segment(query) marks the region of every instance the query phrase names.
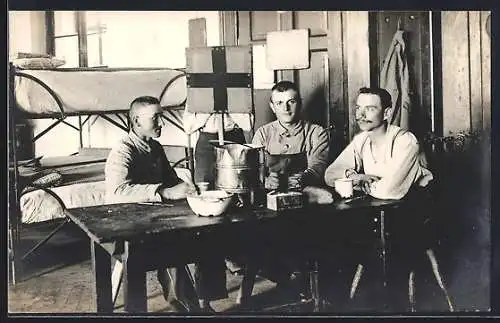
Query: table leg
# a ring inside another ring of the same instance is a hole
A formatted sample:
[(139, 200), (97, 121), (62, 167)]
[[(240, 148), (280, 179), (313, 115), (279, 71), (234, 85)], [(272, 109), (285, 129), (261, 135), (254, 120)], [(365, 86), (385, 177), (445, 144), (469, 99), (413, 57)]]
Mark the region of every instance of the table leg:
[(18, 255), (18, 246), (19, 242), (16, 238), (16, 234), (14, 229), (10, 228), (8, 231), (9, 239), (8, 238), (9, 246), (9, 262), (10, 278), (13, 285), (15, 285), (21, 272), (21, 267), (22, 263), (19, 261), (20, 257)]
[(380, 226), (380, 256), (381, 262), (382, 272), (384, 295), (384, 308), (388, 307), (387, 301), (388, 299), (387, 276), (387, 256), (386, 243), (385, 220), (385, 210), (381, 209), (380, 212), (380, 218), (379, 222)]
[(91, 241), (91, 248), (93, 271), (95, 279), (95, 283), (94, 287), (95, 289), (97, 312), (101, 313), (113, 312), (112, 287), (111, 284), (111, 255), (98, 243), (94, 241)]
[(122, 282), (123, 276), (123, 266), (120, 260), (116, 260), (113, 268), (112, 273), (111, 280), (112, 278), (112, 292), (113, 304), (116, 304), (116, 302)]
[(311, 262), (311, 267), (309, 271), (309, 278), (312, 298), (313, 300), (313, 312), (320, 312), (321, 310), (321, 296), (319, 290), (319, 267), (318, 262), (319, 261), (315, 260)]
[(128, 312), (140, 312), (144, 313), (147, 312), (146, 274), (146, 270), (142, 265), (141, 261), (138, 261), (137, 253), (135, 253), (129, 242), (125, 242), (125, 245), (123, 259), (123, 285), (124, 289), (125, 311)]
[(248, 302), (252, 294), (258, 269), (255, 262), (249, 261), (246, 265), (244, 274), (236, 300), (236, 303), (244, 306), (248, 305)]

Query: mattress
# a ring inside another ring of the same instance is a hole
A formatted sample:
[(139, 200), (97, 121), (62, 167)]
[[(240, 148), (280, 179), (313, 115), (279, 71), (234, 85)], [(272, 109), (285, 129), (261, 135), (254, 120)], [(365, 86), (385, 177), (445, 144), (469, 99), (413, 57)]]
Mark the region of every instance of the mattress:
[[(74, 156), (49, 157), (41, 159), (40, 166), (35, 169), (30, 167), (19, 167), (19, 174), (23, 181), (29, 183), (31, 178), (36, 176), (37, 171), (47, 172), (56, 171), (62, 175), (62, 182), (56, 187), (50, 188), (63, 202), (67, 208), (99, 205), (105, 203), (104, 169), (107, 152), (101, 152), (97, 150), (85, 150)], [(21, 195), (20, 206), (23, 223), (41, 222), (63, 217), (63, 210), (58, 200), (43, 190), (37, 190)]]
[(62, 108), (66, 114), (89, 114), (99, 112), (123, 111), (128, 110), (133, 99), (140, 96), (153, 96), (159, 98), (167, 85), (171, 82), (161, 100), (162, 106), (181, 106), (187, 97), (186, 80), (182, 71), (171, 69), (145, 70), (116, 70), (112, 69), (106, 70), (87, 70), (61, 69), (59, 70), (22, 70), (17, 73), (27, 73), (28, 77), (16, 75), (15, 80), (15, 90), (16, 100), (20, 110), (25, 113), (34, 116), (52, 116), (59, 115), (61, 111), (56, 101), (48, 90), (29, 77), (38, 79), (51, 89), (62, 104)]
[[(98, 181), (90, 181), (88, 176), (85, 178), (88, 182), (72, 183), (63, 185), (56, 187), (50, 188), (63, 202), (66, 208), (71, 208), (93, 206), (106, 204), (105, 199), (105, 185), (103, 171), (102, 172), (102, 180)], [(63, 209), (58, 200), (45, 191), (41, 190), (35, 190), (21, 196), (20, 200), (21, 218), (22, 223), (32, 223), (46, 221), (64, 217)], [(179, 177), (185, 181), (190, 181), (190, 172), (186, 168), (173, 168)]]
[(41, 166), (36, 168), (19, 166), (19, 174), (23, 182), (28, 183), (41, 171), (46, 173), (53, 170), (59, 172), (62, 176), (63, 181), (60, 185), (67, 185), (79, 183), (103, 181), (104, 177), (105, 157), (91, 156), (78, 156), (53, 157), (43, 158), (41, 160)]
[[(21, 219), (22, 223), (30, 223), (46, 221), (64, 217), (63, 208), (57, 199), (52, 196), (48, 193), (42, 190), (37, 190), (21, 195), (20, 206), (22, 217)], [(63, 202), (67, 208), (84, 207), (105, 204), (105, 181), (80, 183), (55, 187), (51, 189)]]

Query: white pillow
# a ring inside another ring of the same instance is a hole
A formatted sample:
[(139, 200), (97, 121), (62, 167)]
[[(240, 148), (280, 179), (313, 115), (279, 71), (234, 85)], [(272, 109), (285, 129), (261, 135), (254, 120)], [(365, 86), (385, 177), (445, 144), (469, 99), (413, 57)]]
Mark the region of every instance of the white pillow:
[(17, 52), (17, 57), (15, 57), (19, 59), (22, 58), (39, 58), (43, 57), (48, 58), (54, 57), (48, 54), (33, 53), (23, 52)]
[(28, 69), (49, 69), (56, 68), (60, 66), (65, 64), (65, 61), (61, 59), (44, 57), (36, 57), (34, 58), (18, 58), (13, 61), (14, 66), (21, 68)]

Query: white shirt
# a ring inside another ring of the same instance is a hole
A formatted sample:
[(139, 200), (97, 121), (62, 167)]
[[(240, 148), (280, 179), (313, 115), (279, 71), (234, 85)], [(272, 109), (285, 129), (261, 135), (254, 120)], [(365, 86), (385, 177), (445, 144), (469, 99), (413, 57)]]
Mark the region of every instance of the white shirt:
[(339, 178), (344, 178), (346, 170), (352, 169), (359, 173), (378, 176), (380, 180), (372, 183), (370, 195), (376, 198), (385, 199), (401, 199), (406, 195), (413, 184), (425, 187), (433, 179), (433, 175), (427, 168), (427, 163), (424, 155), (415, 136), (410, 132), (393, 125), (389, 125), (387, 129), (380, 156), (375, 157), (371, 148), (371, 141), (367, 132), (362, 132), (355, 136), (351, 142), (337, 158), (327, 169), (325, 173), (325, 182), (330, 186), (334, 186), (334, 181)]

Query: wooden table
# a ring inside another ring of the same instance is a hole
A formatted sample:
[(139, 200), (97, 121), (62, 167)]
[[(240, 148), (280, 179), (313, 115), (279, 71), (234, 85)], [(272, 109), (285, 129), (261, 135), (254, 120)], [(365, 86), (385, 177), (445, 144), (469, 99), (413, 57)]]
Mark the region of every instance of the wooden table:
[[(205, 256), (214, 255), (226, 256), (254, 250), (269, 241), (267, 238), (277, 239), (277, 232), (286, 232), (292, 227), (301, 228), (303, 223), (309, 223), (309, 228), (335, 224), (344, 219), (357, 219), (350, 213), (364, 210), (375, 216), (362, 217), (358, 220), (373, 224), (373, 232), (379, 236), (379, 253), (384, 272), (386, 255), (385, 244), (384, 218), (386, 209), (397, 207), (401, 201), (385, 200), (378, 200), (368, 197), (347, 203), (342, 200), (329, 205), (312, 205), (300, 210), (277, 212), (267, 209), (245, 210), (238, 209), (230, 210), (222, 217), (199, 217), (192, 212), (185, 200), (176, 201), (169, 205), (117, 204), (68, 209), (65, 214), (86, 233), (91, 240), (92, 261), (95, 278), (95, 285), (97, 312), (113, 312), (113, 306), (111, 280), (111, 260), (113, 256), (122, 261), (124, 274), (123, 283), (126, 312), (147, 312), (146, 281), (146, 271), (155, 270), (161, 266), (170, 266), (195, 262)], [(316, 308), (322, 303), (318, 295), (313, 295)], [(314, 236), (310, 234), (307, 239)]]

